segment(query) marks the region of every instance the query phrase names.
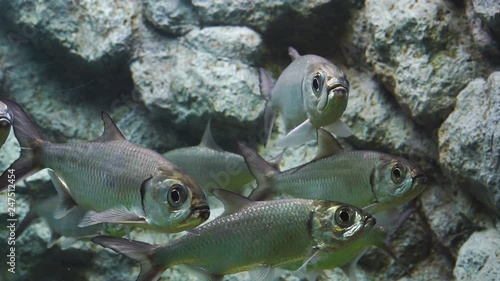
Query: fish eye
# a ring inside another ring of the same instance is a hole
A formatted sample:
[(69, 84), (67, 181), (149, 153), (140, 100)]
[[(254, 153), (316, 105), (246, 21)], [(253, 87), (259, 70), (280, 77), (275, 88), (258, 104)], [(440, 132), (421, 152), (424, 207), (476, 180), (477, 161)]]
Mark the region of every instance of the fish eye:
[(393, 182), (398, 183), (402, 182), (404, 178), (405, 172), (405, 171), (404, 167), (400, 164), (395, 164), (392, 168), (391, 173), (391, 177), (393, 181)]
[(354, 214), (352, 209), (347, 207), (342, 207), (337, 210), (335, 214), (335, 219), (337, 223), (338, 224), (342, 227), (347, 227), (351, 225), (352, 225), (352, 221), (354, 220)]
[(321, 73), (316, 73), (313, 79), (312, 84), (312, 88), (315, 94), (318, 94), (320, 92), (320, 88), (323, 80), (323, 74)]
[(11, 125), (9, 121), (4, 119), (0, 120), (0, 127), (5, 128), (9, 127)]
[(186, 201), (188, 193), (186, 187), (180, 184), (173, 184), (170, 188), (167, 196), (168, 202), (172, 207), (179, 207)]

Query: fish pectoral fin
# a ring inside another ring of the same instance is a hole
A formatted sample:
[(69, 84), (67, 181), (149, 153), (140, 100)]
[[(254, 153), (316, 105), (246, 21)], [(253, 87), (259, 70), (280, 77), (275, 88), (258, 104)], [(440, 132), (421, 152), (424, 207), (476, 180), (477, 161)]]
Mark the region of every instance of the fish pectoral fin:
[(73, 237), (61, 237), (59, 245), (60, 245), (61, 250), (65, 250), (69, 248), (74, 245), (74, 244), (78, 242), (78, 239)]
[(85, 227), (101, 223), (106, 223), (129, 224), (135, 224), (146, 223), (146, 219), (138, 215), (125, 208), (121, 208), (119, 207), (100, 212), (91, 211), (87, 212), (78, 225), (80, 227)]
[(314, 159), (315, 160), (323, 158), (334, 154), (339, 151), (343, 149), (339, 142), (327, 131), (321, 128), (320, 127), (317, 131), (317, 144), (318, 148), (317, 153)]
[(263, 265), (249, 272), (250, 278), (250, 280), (261, 281), (268, 281), (273, 280), (274, 274), (274, 269), (272, 266), (268, 265)]
[(299, 269), (298, 268), (295, 272), (296, 274), (305, 276), (306, 275), (307, 267), (308, 264), (311, 263), (315, 262), (316, 260), (317, 255), (321, 252), (321, 248), (316, 246), (312, 248), (306, 259)]
[(72, 197), (66, 184), (54, 171), (50, 170), (49, 169), (48, 173), (54, 186), (56, 190), (58, 195), (58, 199), (56, 208), (54, 212), (54, 218), (59, 219), (67, 215), (72, 210), (78, 206)]
[(353, 135), (352, 131), (344, 122), (339, 119), (338, 120), (331, 124), (323, 127), (331, 133), (335, 134), (338, 138), (339, 137), (345, 138), (350, 136)]
[(312, 124), (309, 119), (308, 119), (291, 131), (284, 137), (275, 142), (272, 146), (282, 147), (299, 146), (303, 145), (307, 142), (315, 137), (316, 129)]
[(212, 273), (205, 269), (200, 267), (182, 265), (178, 265), (178, 267), (190, 272), (197, 279), (195, 280), (204, 281), (219, 281), (223, 280), (224, 275), (216, 274)]
[(217, 145), (214, 140), (211, 131), (211, 117), (208, 122), (204, 133), (201, 141), (199, 145), (200, 146), (204, 147), (221, 152), (224, 152), (224, 150)]
[(101, 117), (104, 123), (104, 131), (102, 135), (98, 138), (92, 141), (93, 142), (104, 142), (116, 140), (125, 140), (124, 136), (118, 128), (115, 123), (112, 119), (109, 114), (103, 111), (102, 113), (101, 111)]

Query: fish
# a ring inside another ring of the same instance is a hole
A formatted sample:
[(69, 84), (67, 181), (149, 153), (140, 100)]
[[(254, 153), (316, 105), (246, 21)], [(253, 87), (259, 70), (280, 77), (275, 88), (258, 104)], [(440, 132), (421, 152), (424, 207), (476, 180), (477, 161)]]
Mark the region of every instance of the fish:
[(294, 48), (290, 47), (288, 52), (293, 62), (284, 70), (275, 83), (267, 74), (264, 69), (260, 69), (259, 81), (261, 95), (266, 102), (264, 113), (264, 137), (267, 145), (270, 138), (277, 111), (283, 120), (287, 134), (284, 138), (277, 140), (273, 145), (285, 147), (302, 145), (309, 140), (315, 138), (316, 128), (324, 128), (340, 137), (347, 137), (353, 134), (351, 130), (340, 118), (347, 107), (350, 85), (348, 78), (341, 69), (325, 58), (315, 55), (307, 55), (301, 56)]
[(7, 190), (11, 175), (14, 174), (15, 180), (19, 181), (47, 167), (49, 174), (58, 194), (58, 201), (54, 216), (57, 219), (64, 217), (77, 206), (89, 210), (79, 224), (80, 228), (100, 223), (113, 223), (144, 227), (163, 232), (178, 232), (195, 227), (207, 220), (210, 214), (206, 193), (198, 184), (162, 155), (151, 150), (128, 142), (107, 113), (102, 112), (101, 116), (104, 123), (104, 132), (102, 136), (90, 142), (80, 143), (52, 143), (45, 138), (37, 126), (17, 103), (9, 99), (0, 98), (13, 111), (15, 118), (13, 125), (14, 133), (22, 148), (21, 155), (0, 177), (0, 192)]
[(215, 189), (213, 194), (223, 202), (225, 210), (223, 215), (197, 228), (197, 234), (189, 233), (164, 245), (152, 245), (142, 242), (106, 236), (99, 236), (92, 239), (93, 242), (122, 254), (139, 262), (141, 270), (137, 280), (157, 280), (166, 269), (175, 265), (184, 265), (198, 274), (201, 280), (222, 280), (224, 275), (245, 271), (256, 271), (260, 277), (251, 280), (264, 280), (273, 275), (273, 268), (281, 265), (299, 261), (303, 263), (302, 268), (315, 257), (336, 251), (350, 244), (363, 233), (372, 230), (376, 223), (375, 219), (367, 212), (348, 204), (323, 200), (293, 199), (285, 199), (266, 201), (254, 201), (229, 191)]
[(50, 248), (56, 244), (60, 244), (63, 250), (67, 249), (79, 240), (90, 241), (90, 239), (98, 234), (108, 233), (114, 236), (124, 236), (126, 232), (122, 229), (119, 229), (115, 227), (109, 227), (103, 224), (98, 224), (85, 227), (79, 227), (78, 224), (88, 211), (88, 210), (78, 207), (77, 207), (67, 215), (60, 219), (55, 219), (54, 214), (57, 204), (58, 196), (52, 196), (43, 200), (31, 200), (30, 209), (28, 213), (19, 224), (16, 230), (16, 238), (19, 238), (32, 223), (39, 218), (42, 218), (47, 224), (51, 232), (51, 240), (47, 247)]
[(257, 188), (251, 193), (250, 198), (254, 200), (264, 200), (275, 194), (281, 193), (298, 198), (334, 200), (347, 203), (363, 208), (369, 212), (375, 214), (381, 211), (397, 207), (413, 199), (421, 193), (427, 185), (427, 178), (422, 170), (418, 166), (404, 158), (380, 152), (359, 150), (345, 151), (334, 137), (324, 129), (318, 129), (318, 151), (315, 159), (310, 162), (289, 170), (281, 172), (270, 165), (245, 143), (239, 142), (238, 146), (240, 151), (257, 182)]
[(0, 148), (2, 147), (6, 140), (10, 132), (10, 130), (13, 120), (13, 116), (12, 112), (8, 106), (4, 103), (0, 101)]
[[(199, 145), (175, 149), (162, 154), (168, 159), (179, 167), (190, 176), (199, 184), (203, 186), (205, 190), (210, 191), (213, 189), (220, 188), (240, 193), (242, 192), (242, 187), (252, 181), (253, 177), (248, 168), (242, 156), (238, 154), (225, 151), (217, 145), (212, 136), (209, 121)], [(269, 162), (274, 167), (278, 166), (283, 154), (282, 153)]]

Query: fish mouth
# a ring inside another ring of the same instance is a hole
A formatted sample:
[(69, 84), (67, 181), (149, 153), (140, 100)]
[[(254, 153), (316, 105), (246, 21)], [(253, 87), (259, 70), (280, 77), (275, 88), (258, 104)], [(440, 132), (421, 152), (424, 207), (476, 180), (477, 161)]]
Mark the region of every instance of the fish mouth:
[(191, 212), (193, 216), (197, 217), (205, 221), (210, 217), (210, 209), (208, 205), (206, 204), (201, 204), (194, 207)]

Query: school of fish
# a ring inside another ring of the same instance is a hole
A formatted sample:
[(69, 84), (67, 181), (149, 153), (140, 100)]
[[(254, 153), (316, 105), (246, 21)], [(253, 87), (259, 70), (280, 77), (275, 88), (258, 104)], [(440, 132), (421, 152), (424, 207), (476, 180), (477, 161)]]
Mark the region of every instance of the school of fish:
[[(240, 154), (225, 151), (216, 144), (212, 136), (209, 122), (199, 145), (171, 150), (162, 155), (150, 149), (138, 146), (128, 141), (107, 113), (101, 112), (104, 133), (98, 139), (79, 143), (53, 143), (44, 136), (34, 120), (13, 100), (0, 96), (0, 150), (11, 130), (20, 144), (20, 155), (0, 177), (0, 192), (6, 191), (9, 185), (9, 175), (14, 173), (17, 182), (47, 168), (57, 195), (41, 200), (32, 198), (29, 212), (18, 226), (17, 235), (21, 235), (37, 218), (43, 218), (52, 231), (51, 247), (58, 241), (63, 250), (79, 240), (91, 241), (134, 260), (141, 266), (137, 280), (158, 280), (167, 268), (180, 265), (201, 280), (221, 280), (226, 275), (249, 270), (252, 281), (273, 280), (276, 268), (305, 273), (341, 267), (351, 280), (356, 280), (355, 267), (358, 260), (370, 246), (380, 247), (395, 258), (390, 242), (391, 233), (412, 213), (398, 208), (416, 198), (427, 186), (427, 178), (419, 167), (404, 158), (375, 151), (344, 150), (336, 139), (350, 136), (353, 132), (340, 120), (348, 104), (350, 84), (348, 78), (341, 69), (327, 59), (311, 54), (301, 56), (294, 48), (288, 49), (292, 62), (275, 81), (260, 68), (260, 92), (265, 101), (264, 118), (265, 145), (268, 149), (303, 145), (310, 140), (317, 139), (317, 155), (313, 160), (285, 171), (278, 170), (282, 154), (267, 162), (248, 144), (236, 140)], [(168, 233), (187, 232), (163, 245), (154, 245), (129, 239), (129, 227)], [(209, 218), (212, 210), (209, 198), (212, 194), (224, 204), (224, 213), (216, 218)], [(286, 135), (271, 142), (275, 118), (282, 118)], [(249, 196), (243, 194), (250, 189)]]

